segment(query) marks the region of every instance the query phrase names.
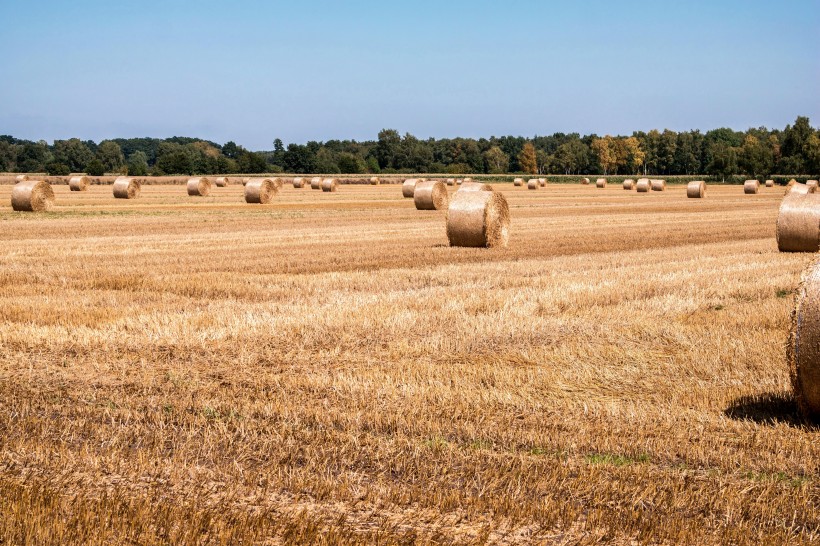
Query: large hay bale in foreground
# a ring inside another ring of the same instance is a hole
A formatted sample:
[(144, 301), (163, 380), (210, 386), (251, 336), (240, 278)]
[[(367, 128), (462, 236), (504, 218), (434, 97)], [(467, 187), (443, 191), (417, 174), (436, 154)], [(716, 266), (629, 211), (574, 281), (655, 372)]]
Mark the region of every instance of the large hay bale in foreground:
[(816, 421), (820, 419), (820, 261), (815, 261), (805, 269), (795, 297), (795, 303), (791, 318), (791, 325), (787, 348), (787, 357), (794, 394), (799, 410), (805, 417)]
[(11, 205), (14, 211), (40, 212), (49, 210), (53, 205), (55, 197), (51, 186), (46, 182), (42, 180), (27, 180), (16, 183), (12, 189), (11, 198)]
[(312, 190), (321, 190), (322, 180), (322, 178), (318, 177), (315, 177), (311, 178), (310, 186)]
[(538, 180), (536, 179), (529, 179), (527, 183), (527, 188), (530, 190), (537, 190), (539, 187)]
[(370, 180), (370, 184), (373, 185), (380, 185), (380, 181), (379, 177), (371, 177)]
[(769, 188), (774, 187), (775, 183), (774, 180), (773, 180), (770, 179), (765, 181), (765, 187)]
[(294, 188), (304, 188), (305, 184), (305, 179), (302, 177), (295, 177), (292, 183)]
[(213, 180), (217, 188), (218, 187), (227, 187), (229, 183), (229, 181), (227, 177), (218, 177)]
[(440, 181), (425, 181), (416, 183), (414, 191), (414, 204), (418, 210), (441, 210), (447, 208), (449, 201), (449, 197), (446, 185)]
[(756, 194), (759, 192), (760, 184), (758, 180), (746, 180), (744, 183), (744, 194)]
[(73, 176), (69, 178), (69, 185), (70, 191), (87, 191), (90, 185), (90, 177), (83, 175), (78, 176)]
[(458, 190), (459, 191), (495, 191), (492, 185), (486, 183), (476, 182), (464, 182)]
[(524, 185), (524, 181), (523, 178), (515, 178), (513, 182), (513, 185), (519, 187), (523, 186)]
[(402, 196), (405, 198), (413, 198), (416, 186), (420, 179), (406, 179), (402, 185)]
[(450, 246), (471, 247), (506, 247), (509, 240), (510, 219), (507, 201), (501, 193), (485, 191), (471, 191), (463, 192), (459, 191), (454, 194), (449, 206), (447, 218), (447, 234)]
[(651, 179), (650, 182), (652, 191), (665, 191), (666, 187), (666, 181), (662, 179)]
[(139, 182), (133, 178), (122, 176), (115, 179), (112, 189), (114, 198), (123, 199), (134, 199), (139, 197), (141, 190), (141, 186)]
[(212, 187), (212, 183), (210, 179), (206, 177), (194, 177), (187, 180), (187, 192), (188, 196), (197, 196), (204, 197), (210, 194)]
[(321, 187), (323, 192), (337, 192), (338, 183), (337, 179), (333, 178), (326, 178), (322, 180), (322, 185)]
[(603, 189), (601, 188), (606, 188), (607, 184), (607, 179), (605, 178), (598, 178), (596, 181), (596, 188)]
[(705, 197), (706, 187), (705, 181), (690, 181), (687, 186), (687, 198), (701, 198)]
[(633, 190), (634, 188), (635, 183), (633, 179), (625, 179), (622, 184), (624, 190)]
[(817, 252), (820, 248), (820, 194), (801, 184), (795, 184), (782, 200), (776, 224), (776, 235), (779, 251), (784, 252)]
[(256, 179), (251, 179), (245, 184), (244, 193), (246, 203), (261, 204), (267, 204), (278, 194), (279, 188), (271, 178), (258, 178)]
[(582, 178), (580, 182), (582, 186), (583, 185), (589, 185), (590, 183), (590, 179), (588, 178)]

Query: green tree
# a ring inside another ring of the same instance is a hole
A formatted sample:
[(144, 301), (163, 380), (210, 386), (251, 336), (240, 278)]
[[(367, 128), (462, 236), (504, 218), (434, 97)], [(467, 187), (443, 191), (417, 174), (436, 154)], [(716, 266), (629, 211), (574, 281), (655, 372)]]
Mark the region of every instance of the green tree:
[(526, 142), (518, 156), (518, 162), (522, 172), (530, 174), (537, 174), (538, 170), (537, 165), (537, 159), (535, 149), (532, 143)]
[(361, 158), (351, 153), (344, 152), (339, 155), (337, 162), (340, 172), (346, 174), (358, 174), (366, 172), (367, 167)]
[(773, 157), (770, 149), (755, 136), (749, 134), (745, 138), (738, 157), (738, 165), (747, 173), (756, 178), (762, 175), (770, 174), (773, 164)]
[(402, 140), (398, 131), (391, 129), (382, 129), (378, 135), (378, 141), (375, 152), (379, 165), (382, 169), (387, 168), (399, 168), (397, 165), (397, 157), (401, 148)]
[(558, 166), (567, 174), (577, 173), (586, 168), (589, 162), (589, 150), (585, 144), (578, 139), (574, 139), (560, 145), (557, 150), (555, 159)]
[(486, 172), (493, 174), (506, 173), (509, 166), (509, 157), (497, 146), (493, 146), (483, 153), (483, 157), (485, 165)]
[(93, 176), (101, 176), (105, 175), (105, 167), (100, 160), (96, 159), (92, 159), (85, 167), (85, 171), (88, 175)]
[(617, 166), (617, 157), (612, 137), (608, 135), (603, 138), (597, 138), (592, 141), (591, 148), (603, 170), (605, 175), (614, 170)]
[(71, 172), (83, 172), (86, 166), (94, 157), (94, 155), (87, 145), (77, 138), (73, 138), (68, 140), (59, 140), (54, 142), (54, 160), (59, 163), (65, 164), (69, 168)]
[(129, 176), (146, 176), (148, 173), (148, 168), (147, 155), (142, 151), (138, 150), (129, 156), (127, 166), (127, 172)]
[(47, 173), (52, 176), (64, 176), (70, 174), (71, 171), (67, 165), (54, 161), (52, 161), (46, 165), (45, 169)]
[(100, 143), (97, 149), (96, 156), (103, 164), (105, 166), (106, 172), (118, 172), (124, 165), (124, 159), (122, 151), (120, 147), (116, 142), (109, 140), (105, 140)]

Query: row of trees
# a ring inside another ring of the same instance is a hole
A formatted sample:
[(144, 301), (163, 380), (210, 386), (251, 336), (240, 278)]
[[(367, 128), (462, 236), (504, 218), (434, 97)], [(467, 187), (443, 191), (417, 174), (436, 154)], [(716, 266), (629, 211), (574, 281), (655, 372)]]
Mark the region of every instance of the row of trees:
[(820, 174), (820, 131), (813, 129), (807, 117), (798, 117), (794, 123), (781, 130), (762, 127), (741, 132), (723, 128), (702, 133), (696, 130), (686, 132), (664, 131), (635, 132), (629, 136), (605, 136), (556, 133), (552, 136), (433, 139), (421, 140), (408, 133), (402, 136), (394, 129), (381, 130), (376, 141), (335, 140), (284, 145), (280, 138), (273, 141), (273, 151), (252, 152), (232, 142), (221, 145), (207, 140), (179, 137), (164, 139), (145, 138), (105, 140), (99, 143), (77, 139), (59, 140), (50, 145), (44, 141), (34, 142), (0, 135), (0, 172), (46, 172), (56, 175), (82, 171), (92, 175), (115, 173), (135, 175), (257, 173), (270, 172), (315, 173), (375, 173), (430, 172), (441, 173), (618, 174), (676, 175), (705, 174), (716, 176), (747, 174), (757, 177), (773, 174)]

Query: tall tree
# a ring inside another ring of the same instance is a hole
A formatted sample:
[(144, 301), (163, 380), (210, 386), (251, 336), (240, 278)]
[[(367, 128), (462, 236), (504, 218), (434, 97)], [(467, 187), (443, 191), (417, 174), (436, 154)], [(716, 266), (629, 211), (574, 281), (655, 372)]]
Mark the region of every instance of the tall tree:
[(498, 146), (494, 146), (483, 153), (486, 171), (486, 172), (494, 174), (507, 172), (509, 165), (509, 157)]
[(528, 141), (523, 147), (518, 156), (518, 162), (522, 172), (530, 174), (537, 174), (538, 171), (536, 154), (534, 146)]
[(615, 148), (613, 144), (613, 140), (611, 136), (608, 135), (603, 138), (597, 138), (592, 141), (591, 146), (593, 152), (597, 158), (600, 165), (603, 170), (605, 175), (616, 168), (617, 164), (617, 158)]

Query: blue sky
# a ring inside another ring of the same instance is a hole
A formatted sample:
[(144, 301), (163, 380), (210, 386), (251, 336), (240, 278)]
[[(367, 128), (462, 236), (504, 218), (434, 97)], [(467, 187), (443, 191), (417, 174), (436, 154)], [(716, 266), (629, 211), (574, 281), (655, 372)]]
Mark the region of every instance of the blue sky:
[(0, 38), (0, 134), (36, 139), (195, 136), (223, 143), (230, 139), (251, 149), (270, 149), (276, 136), (287, 142), (349, 138), (371, 140), (385, 127), (426, 137), (552, 134), (556, 132), (628, 134), (635, 130), (765, 126), (782, 127), (804, 114), (820, 126), (820, 1), (692, 0), (687, 2), (623, 0), (534, 1), (426, 0), (412, 2), (248, 1), (24, 1), (0, 0), (0, 17), (5, 23)]

